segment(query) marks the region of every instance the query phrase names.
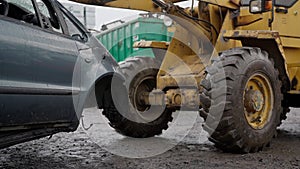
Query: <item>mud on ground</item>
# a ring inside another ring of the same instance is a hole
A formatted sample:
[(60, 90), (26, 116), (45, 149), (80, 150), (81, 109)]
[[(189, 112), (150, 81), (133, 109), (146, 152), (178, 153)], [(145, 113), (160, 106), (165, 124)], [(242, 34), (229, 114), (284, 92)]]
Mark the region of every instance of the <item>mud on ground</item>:
[[(288, 118), (282, 125), (279, 130), (277, 138), (272, 141), (271, 147), (261, 152), (252, 154), (234, 154), (224, 153), (214, 148), (212, 144), (202, 135), (198, 138), (202, 120), (199, 118), (187, 137), (176, 146), (164, 153), (153, 157), (139, 159), (122, 157), (111, 153), (102, 147), (94, 143), (90, 137), (81, 127), (75, 133), (60, 133), (53, 136), (50, 140), (44, 138), (21, 144), (0, 150), (0, 168), (40, 168), (44, 169), (63, 168), (96, 168), (101, 169), (122, 168), (130, 168), (134, 169), (143, 168), (151, 169), (168, 168), (249, 168), (300, 168), (300, 109), (292, 109), (288, 116)], [(109, 142), (115, 133), (110, 129), (106, 129), (110, 131), (101, 133), (103, 141)]]

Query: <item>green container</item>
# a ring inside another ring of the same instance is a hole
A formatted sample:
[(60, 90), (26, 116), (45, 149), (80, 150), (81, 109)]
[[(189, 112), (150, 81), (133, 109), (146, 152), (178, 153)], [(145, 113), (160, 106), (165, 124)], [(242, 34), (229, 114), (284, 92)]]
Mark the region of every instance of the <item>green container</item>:
[[(170, 42), (171, 39), (174, 33), (169, 31), (168, 27), (165, 25), (163, 20), (160, 15), (143, 14), (136, 19), (126, 22), (118, 21), (123, 23), (122, 24), (113, 28), (105, 30), (97, 35), (96, 36), (100, 41), (109, 51), (115, 59), (119, 62), (124, 60), (129, 57), (140, 56), (153, 57), (155, 56), (151, 48), (133, 48), (134, 42), (145, 40), (146, 41), (161, 41)], [(102, 28), (106, 28), (105, 24)], [(119, 22), (115, 21), (114, 23)]]

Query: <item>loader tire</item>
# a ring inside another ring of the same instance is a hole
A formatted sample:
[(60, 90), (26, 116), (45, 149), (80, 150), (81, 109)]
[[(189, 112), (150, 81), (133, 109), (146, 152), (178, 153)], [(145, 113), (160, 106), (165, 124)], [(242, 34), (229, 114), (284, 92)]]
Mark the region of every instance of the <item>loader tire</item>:
[(203, 107), (200, 114), (205, 115), (205, 123), (203, 127), (209, 134), (209, 140), (215, 143), (216, 147), (226, 152), (244, 153), (255, 152), (259, 151), (270, 144), (271, 139), (276, 135), (276, 128), (280, 123), (280, 117), (283, 110), (282, 105), (283, 95), (281, 91), (282, 84), (279, 78), (278, 70), (274, 68), (274, 63), (268, 57), (268, 53), (258, 48), (244, 48), (236, 48), (223, 52), (206, 70), (207, 74), (206, 78), (201, 83), (203, 89), (202, 98), (210, 98), (209, 104), (207, 101), (201, 106)]
[[(114, 128), (117, 132), (123, 135), (136, 138), (143, 138), (152, 137), (161, 134), (164, 129), (165, 131), (168, 127), (168, 123), (172, 120), (172, 111), (169, 109), (154, 108), (152, 109), (139, 100), (140, 94), (145, 91), (150, 92), (156, 87), (156, 77), (159, 70), (160, 64), (155, 58), (145, 57), (132, 57), (120, 63), (120, 68), (126, 79), (125, 80), (126, 92), (128, 96), (129, 112), (124, 112), (125, 110), (124, 108), (122, 113), (112, 104), (108, 107), (104, 108), (103, 114), (107, 117), (110, 122), (110, 126)], [(154, 109), (159, 111), (155, 112), (147, 112)], [(129, 115), (132, 118), (127, 118), (127, 115)], [(146, 115), (142, 113), (146, 110), (146, 114)], [(152, 117), (151, 113), (155, 114)], [(137, 119), (136, 121), (131, 119)], [(126, 116), (123, 115), (126, 113)]]

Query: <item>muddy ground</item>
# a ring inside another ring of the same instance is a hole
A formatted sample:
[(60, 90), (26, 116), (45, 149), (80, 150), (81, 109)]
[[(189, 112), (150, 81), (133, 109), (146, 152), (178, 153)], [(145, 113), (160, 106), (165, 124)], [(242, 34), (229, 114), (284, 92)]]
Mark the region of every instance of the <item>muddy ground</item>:
[[(172, 135), (164, 134), (151, 140), (134, 140), (118, 135), (108, 126), (106, 121), (101, 117), (102, 120), (96, 119), (95, 113), (98, 117), (100, 113), (93, 109), (85, 110), (84, 127), (89, 127), (91, 122), (95, 124), (86, 132), (81, 126), (75, 133), (61, 133), (54, 135), (51, 139), (45, 138), (21, 144), (0, 150), (0, 168), (39, 168), (44, 169), (65, 168), (96, 168), (101, 169), (122, 168), (130, 168), (134, 169), (143, 168), (151, 169), (168, 168), (262, 168), (300, 168), (300, 109), (294, 109), (289, 113), (288, 118), (280, 127), (278, 137), (274, 139), (270, 147), (261, 152), (252, 154), (236, 154), (224, 153), (214, 148), (212, 144), (206, 138), (206, 133), (202, 131), (201, 123), (202, 119), (196, 118), (196, 123), (191, 123), (190, 120), (195, 118), (194, 114), (190, 114), (191, 119), (185, 119), (186, 123), (182, 123), (173, 127), (173, 131), (180, 131)], [(180, 129), (192, 124), (194, 125), (191, 129), (188, 127), (181, 131)], [(187, 132), (190, 133), (182, 140), (181, 140)]]

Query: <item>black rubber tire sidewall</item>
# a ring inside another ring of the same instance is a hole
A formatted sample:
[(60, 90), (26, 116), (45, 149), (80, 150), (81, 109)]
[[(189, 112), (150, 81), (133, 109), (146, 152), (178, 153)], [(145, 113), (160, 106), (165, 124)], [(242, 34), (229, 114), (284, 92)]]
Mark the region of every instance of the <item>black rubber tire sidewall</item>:
[[(282, 111), (282, 104), (283, 96), (281, 92), (281, 82), (279, 79), (279, 74), (273, 63), (268, 57), (267, 53), (258, 48), (245, 47), (241, 48), (234, 48), (223, 52), (220, 57), (216, 58), (211, 65), (207, 67), (207, 76), (201, 83), (203, 90), (201, 98), (205, 98), (205, 104), (202, 104), (201, 114), (205, 121), (204, 128), (209, 134), (209, 140), (215, 143), (215, 146), (227, 152), (241, 152), (245, 153), (258, 151), (269, 145), (271, 139), (276, 133), (276, 127), (280, 122), (280, 115)], [(265, 125), (263, 129), (257, 130), (253, 128), (248, 124), (244, 111), (244, 103), (243, 98), (245, 86), (249, 78), (255, 73), (259, 73), (266, 76), (272, 88), (274, 99), (273, 109), (271, 115), (269, 123)], [(223, 108), (219, 107), (224, 103)], [(219, 90), (223, 88), (226, 90)]]
[[(112, 102), (109, 107), (104, 108), (103, 114), (107, 117), (110, 122), (111, 127), (112, 127), (119, 133), (126, 136), (138, 138), (143, 138), (152, 137), (161, 134), (164, 129), (165, 131), (168, 127), (168, 123), (172, 120), (172, 111), (168, 109), (165, 109), (158, 118), (150, 122), (136, 122), (135, 120), (131, 120), (131, 118), (126, 118), (123, 113), (125, 113), (130, 117), (137, 118), (137, 120), (140, 120), (138, 116), (134, 112), (128, 111), (134, 107), (130, 106), (126, 109), (120, 109)], [(134, 87), (139, 82), (131, 82), (136, 80), (142, 79), (142, 76), (155, 76), (155, 78), (160, 65), (152, 65), (157, 62), (155, 58), (145, 57), (136, 57), (134, 58), (129, 58), (122, 63), (120, 67), (124, 74), (126, 78), (125, 84), (126, 92), (130, 92), (130, 88)], [(120, 111), (124, 111), (121, 114)]]
[[(234, 90), (234, 95), (237, 96), (235, 100), (233, 100), (233, 105), (237, 105), (237, 112), (241, 112), (235, 114), (237, 119), (234, 120), (242, 122), (238, 124), (240, 133), (245, 133), (243, 137), (246, 137), (245, 142), (250, 145), (255, 146), (260, 146), (261, 142), (267, 142), (264, 140), (270, 140), (273, 136), (278, 122), (279, 117), (280, 113), (276, 113), (281, 110), (280, 109), (281, 101), (277, 96), (276, 98), (276, 93), (280, 93), (280, 87), (276, 83), (277, 76), (274, 71), (273, 65), (268, 62), (263, 61), (265, 60), (255, 60), (251, 63), (246, 66), (245, 72), (236, 83), (238, 90)], [(244, 92), (245, 86), (250, 77), (256, 73), (260, 73), (264, 75), (268, 78), (270, 85), (271, 85), (274, 98), (273, 108), (272, 112), (270, 116), (270, 121), (262, 129), (258, 130), (253, 129), (247, 122), (244, 112), (243, 94)]]

